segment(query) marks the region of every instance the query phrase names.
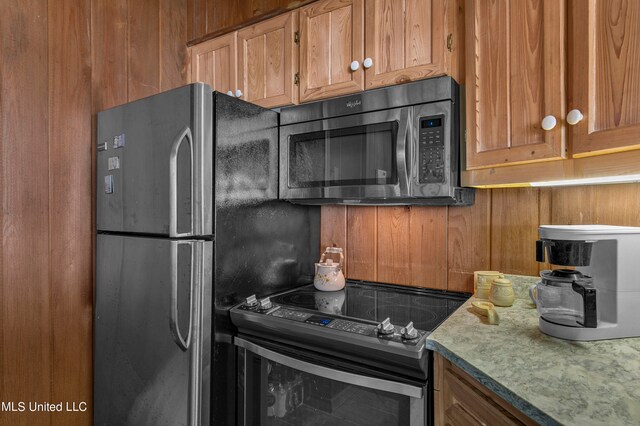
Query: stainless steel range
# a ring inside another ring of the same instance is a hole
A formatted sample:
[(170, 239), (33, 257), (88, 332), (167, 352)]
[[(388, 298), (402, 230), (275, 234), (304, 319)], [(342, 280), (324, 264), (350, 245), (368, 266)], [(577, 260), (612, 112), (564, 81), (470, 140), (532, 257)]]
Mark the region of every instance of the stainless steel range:
[(317, 291), (312, 284), (264, 298), (251, 297), (231, 310), (231, 318), (239, 332), (235, 342), (239, 350), (239, 424), (300, 425), (304, 424), (359, 425), (423, 425), (432, 423), (431, 385), (430, 381), (431, 353), (425, 349), (425, 338), (467, 299), (469, 295), (372, 283), (349, 281), (344, 290), (333, 292)]

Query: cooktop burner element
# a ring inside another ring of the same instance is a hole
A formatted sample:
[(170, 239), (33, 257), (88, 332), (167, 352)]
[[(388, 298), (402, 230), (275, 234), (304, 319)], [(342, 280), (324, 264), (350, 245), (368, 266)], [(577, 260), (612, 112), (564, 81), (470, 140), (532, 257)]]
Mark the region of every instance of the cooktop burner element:
[(233, 308), (230, 313), (232, 321), (242, 333), (349, 358), (361, 362), (369, 360), (377, 367), (382, 362), (385, 366), (396, 365), (401, 369), (414, 368), (426, 376), (425, 338), (456, 309), (463, 304), (470, 295), (382, 284), (349, 281), (343, 290), (331, 292), (317, 291), (312, 284), (264, 298), (249, 297), (246, 302)]

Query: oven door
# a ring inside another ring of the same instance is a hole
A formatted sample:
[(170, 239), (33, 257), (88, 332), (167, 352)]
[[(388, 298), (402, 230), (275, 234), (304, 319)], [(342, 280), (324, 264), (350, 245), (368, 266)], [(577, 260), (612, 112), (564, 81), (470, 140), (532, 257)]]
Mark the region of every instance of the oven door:
[(280, 198), (292, 200), (300, 199), (347, 198), (359, 199), (373, 198), (406, 197), (410, 195), (409, 180), (410, 172), (409, 168), (410, 160), (407, 155), (411, 138), (412, 108), (406, 107), (282, 126), (280, 130)]
[(250, 425), (364, 425), (369, 426), (416, 425), (425, 426), (427, 416), (427, 385), (413, 385), (389, 378), (381, 378), (363, 372), (363, 368), (336, 367), (338, 362), (327, 362), (326, 357), (321, 357), (319, 361), (301, 351), (299, 355), (294, 357), (272, 348), (264, 347), (236, 336), (235, 343), (238, 347), (238, 380), (239, 424)]

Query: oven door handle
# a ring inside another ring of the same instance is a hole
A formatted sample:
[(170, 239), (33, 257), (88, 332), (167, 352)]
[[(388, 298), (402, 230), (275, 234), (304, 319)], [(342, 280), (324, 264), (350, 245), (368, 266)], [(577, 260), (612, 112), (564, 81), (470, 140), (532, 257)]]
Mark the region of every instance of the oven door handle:
[(407, 142), (410, 136), (410, 125), (411, 121), (410, 114), (412, 108), (407, 107), (405, 108), (401, 108), (397, 138), (396, 143), (396, 166), (397, 168), (400, 196), (406, 197), (410, 196), (409, 179), (410, 171), (408, 167), (408, 159), (411, 158), (407, 148), (408, 144)]
[(292, 368), (297, 370), (322, 377), (332, 380), (373, 389), (380, 390), (413, 398), (421, 399), (423, 396), (423, 390), (421, 387), (413, 386), (393, 381), (370, 377), (330, 368), (302, 361), (270, 350), (240, 338), (236, 337), (234, 340), (236, 345), (264, 358)]

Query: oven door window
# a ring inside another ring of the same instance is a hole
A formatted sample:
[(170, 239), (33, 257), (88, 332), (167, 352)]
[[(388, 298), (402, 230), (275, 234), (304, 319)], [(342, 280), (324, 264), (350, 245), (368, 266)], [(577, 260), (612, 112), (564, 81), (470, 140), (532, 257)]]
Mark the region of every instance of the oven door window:
[(335, 186), (389, 185), (399, 183), (395, 158), (398, 122), (393, 121), (374, 124), (296, 134), (289, 136), (289, 188), (305, 188)]
[(259, 347), (257, 351), (252, 343), (248, 343), (249, 347), (239, 352), (239, 378), (240, 424), (251, 425), (362, 425), (370, 426), (381, 425), (424, 425), (425, 413), (425, 398), (422, 388), (322, 366), (293, 358)]

